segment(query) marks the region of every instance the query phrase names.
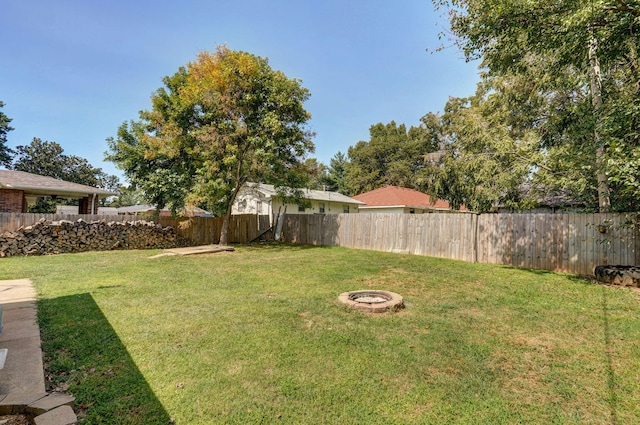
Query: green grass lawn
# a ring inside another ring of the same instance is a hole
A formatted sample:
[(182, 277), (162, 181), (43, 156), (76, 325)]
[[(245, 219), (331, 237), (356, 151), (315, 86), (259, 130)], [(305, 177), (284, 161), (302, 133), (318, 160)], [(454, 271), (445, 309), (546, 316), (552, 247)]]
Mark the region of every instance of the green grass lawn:
[[(640, 293), (636, 290), (598, 285), (567, 275), (380, 252), (302, 246), (252, 245), (238, 247), (236, 252), (201, 256), (148, 258), (159, 251), (124, 251), (0, 259), (0, 279), (31, 278), (39, 291), (39, 311), (49, 384), (76, 396), (79, 415), (86, 424), (246, 424), (269, 423), (304, 424), (542, 424), (627, 424), (640, 422)], [(371, 315), (346, 309), (336, 301), (339, 293), (361, 289), (383, 289), (403, 294), (407, 308), (399, 312)]]

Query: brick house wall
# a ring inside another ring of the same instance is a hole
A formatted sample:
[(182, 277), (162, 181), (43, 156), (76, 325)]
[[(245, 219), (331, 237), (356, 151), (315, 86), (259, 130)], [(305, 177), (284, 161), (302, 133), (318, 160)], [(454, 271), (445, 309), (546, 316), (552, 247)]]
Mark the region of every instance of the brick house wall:
[(15, 213), (23, 213), (27, 212), (27, 203), (24, 195), (24, 191), (20, 190), (10, 189), (0, 189), (0, 212)]
[(90, 195), (79, 200), (79, 207), (78, 214), (98, 214), (98, 205), (97, 198), (94, 203), (94, 195)]

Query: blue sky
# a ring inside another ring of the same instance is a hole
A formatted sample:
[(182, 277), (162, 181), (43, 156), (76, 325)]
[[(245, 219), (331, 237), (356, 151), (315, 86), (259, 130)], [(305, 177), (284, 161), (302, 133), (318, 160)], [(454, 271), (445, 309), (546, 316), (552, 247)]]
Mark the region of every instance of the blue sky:
[(424, 113), (441, 111), (449, 96), (466, 96), (472, 94), (478, 79), (477, 63), (466, 63), (461, 53), (454, 48), (435, 53), (425, 51), (439, 47), (438, 35), (447, 23), (428, 0), (340, 0), (307, 1), (303, 0), (127, 0), (94, 1), (68, 0), (5, 0), (0, 4), (2, 52), (0, 67), (0, 100), (6, 104), (2, 111), (12, 119), (13, 131), (8, 134), (9, 147), (29, 144), (34, 137), (59, 143), (67, 154), (83, 157), (106, 172), (122, 176), (112, 163), (103, 161), (107, 137), (115, 136), (118, 126), (125, 121), (138, 118), (138, 111), (150, 108), (150, 94), (162, 85), (162, 77), (173, 74), (203, 50), (213, 50), (220, 44), (268, 58), (272, 68), (283, 71), (289, 78), (299, 78), (312, 95), (305, 107), (312, 115), (310, 130), (315, 131), (316, 157), (325, 164), (338, 151), (346, 152), (349, 146), (369, 138), (369, 127), (377, 122), (387, 123), (393, 121), (417, 126)]

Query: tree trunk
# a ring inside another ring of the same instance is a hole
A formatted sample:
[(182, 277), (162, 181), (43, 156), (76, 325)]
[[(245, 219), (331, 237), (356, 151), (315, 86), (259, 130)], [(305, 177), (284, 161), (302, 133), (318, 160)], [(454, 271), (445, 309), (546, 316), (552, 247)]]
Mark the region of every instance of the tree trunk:
[[(227, 209), (223, 219), (219, 244), (222, 245), (228, 245), (228, 237), (230, 221), (230, 218), (232, 214), (232, 208), (236, 198), (238, 194), (244, 183), (240, 182), (240, 178), (238, 178), (238, 182), (232, 193), (231, 197), (227, 206)], [(238, 171), (238, 176), (240, 174)]]
[(229, 209), (225, 214), (223, 218), (223, 220), (220, 237), (219, 244), (220, 245), (227, 245), (228, 243), (228, 239), (229, 227), (231, 212)]
[(604, 163), (605, 147), (600, 132), (599, 125), (601, 121), (601, 112), (603, 103), (602, 94), (602, 85), (599, 61), (597, 56), (598, 46), (598, 41), (591, 32), (589, 43), (589, 59), (590, 65), (589, 69), (592, 100), (592, 104), (596, 121), (594, 131), (594, 139), (596, 146), (596, 171), (599, 209), (602, 214), (610, 211), (610, 195), (608, 179), (604, 169)]

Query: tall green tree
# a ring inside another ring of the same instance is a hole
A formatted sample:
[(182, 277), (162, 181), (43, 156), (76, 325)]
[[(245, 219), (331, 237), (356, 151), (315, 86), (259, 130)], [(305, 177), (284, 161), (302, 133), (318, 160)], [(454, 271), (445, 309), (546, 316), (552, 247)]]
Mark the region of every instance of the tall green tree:
[(347, 179), (347, 169), (349, 162), (347, 156), (339, 150), (330, 160), (328, 168), (327, 167), (326, 184), (329, 190), (338, 192), (347, 195), (349, 194)]
[(303, 162), (306, 155), (314, 150), (311, 133), (305, 127), (311, 115), (302, 106), (310, 95), (298, 79), (291, 79), (270, 67), (267, 59), (221, 46), (214, 52), (202, 52), (195, 61), (182, 68), (175, 75), (164, 78), (165, 87), (159, 89), (152, 95), (152, 109), (140, 112), (140, 121), (123, 124), (119, 129), (117, 138), (108, 140), (109, 148), (107, 159), (114, 161), (125, 173), (131, 183), (143, 189), (159, 208), (169, 204), (174, 210), (187, 204), (199, 205), (224, 216), (220, 244), (228, 243), (228, 228), (232, 205), (240, 189), (249, 181), (260, 181), (276, 185), (283, 196), (301, 197), (299, 192), (290, 193), (285, 189), (305, 187), (307, 177)]
[(475, 212), (488, 212), (501, 205), (519, 210), (532, 204), (522, 191), (522, 187), (529, 182), (531, 174), (539, 157), (536, 151), (539, 139), (535, 132), (510, 125), (511, 112), (500, 98), (505, 94), (498, 90), (480, 86), (476, 94), (468, 98), (451, 98), (445, 106), (443, 115), (429, 114), (426, 120), (431, 134), (440, 140), (440, 150), (425, 156), (425, 162), (429, 165), (420, 171), (420, 189), (437, 199), (446, 199), (455, 210), (463, 205)]
[(321, 190), (326, 189), (327, 175), (327, 167), (321, 162), (316, 159), (318, 158), (307, 158), (304, 163), (304, 166), (307, 171), (309, 175), (309, 180), (307, 184), (307, 188), (314, 190)]
[(370, 141), (361, 141), (348, 149), (349, 163), (347, 167), (347, 183), (349, 194), (353, 195), (369, 191), (387, 185), (394, 185), (411, 188), (416, 188), (416, 175), (424, 166), (424, 155), (436, 148), (424, 122), (420, 126), (407, 128), (403, 123), (399, 125), (394, 120), (388, 124), (379, 123), (370, 127)]
[(339, 151), (331, 158), (328, 166), (314, 158), (308, 158), (305, 162), (305, 167), (309, 174), (309, 182), (307, 187), (311, 189), (338, 192), (344, 194), (348, 194), (346, 170), (348, 165), (348, 160), (345, 154)]
[[(9, 124), (12, 120), (4, 112), (0, 111), (0, 165), (9, 166), (11, 162), (12, 158), (13, 151), (7, 146), (7, 132), (14, 130)], [(0, 108), (3, 108), (5, 104), (0, 100)]]
[[(640, 93), (637, 34), (640, 29), (640, 7), (637, 1), (617, 0), (580, 1), (576, 0), (540, 1), (515, 0), (507, 2), (489, 2), (478, 0), (435, 0), (435, 5), (448, 10), (452, 32), (468, 59), (480, 58), (490, 78), (529, 75), (531, 99), (523, 98), (528, 105), (532, 98), (545, 104), (536, 110), (553, 113), (549, 115), (541, 114), (527, 124), (537, 129), (542, 141), (549, 148), (564, 152), (564, 161), (570, 160), (576, 170), (583, 167), (586, 152), (591, 152), (589, 169), (595, 182), (599, 208), (602, 212), (609, 210), (613, 199), (614, 208), (620, 208), (625, 202), (620, 197), (620, 183), (623, 179), (611, 164), (620, 153), (635, 153), (636, 145), (633, 136), (620, 137), (620, 122), (636, 125), (640, 111), (635, 104)], [(576, 157), (570, 158), (571, 146), (579, 146)], [(637, 127), (631, 127), (629, 132), (635, 135)], [(638, 178), (638, 169), (634, 168), (634, 178)], [(561, 107), (553, 111), (553, 105)]]

